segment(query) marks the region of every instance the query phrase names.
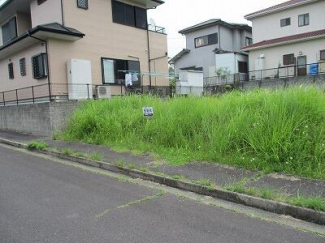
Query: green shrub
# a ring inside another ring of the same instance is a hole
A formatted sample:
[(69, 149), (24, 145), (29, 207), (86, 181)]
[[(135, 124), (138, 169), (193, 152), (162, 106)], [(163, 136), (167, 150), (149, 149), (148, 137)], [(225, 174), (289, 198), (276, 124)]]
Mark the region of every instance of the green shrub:
[[(283, 172), (316, 178), (325, 179), (325, 100), (324, 93), (314, 88), (308, 87), (296, 87), (283, 90), (257, 90), (246, 92), (235, 91), (216, 97), (181, 97), (163, 100), (152, 96), (135, 96), (116, 98), (109, 101), (102, 100), (85, 102), (74, 114), (67, 129), (62, 136), (67, 140), (75, 140), (84, 142), (147, 152), (151, 152), (169, 160), (173, 164), (180, 164), (192, 161), (203, 161), (223, 163), (268, 172)], [(143, 118), (142, 110), (143, 106), (153, 106), (155, 115), (152, 119)]]

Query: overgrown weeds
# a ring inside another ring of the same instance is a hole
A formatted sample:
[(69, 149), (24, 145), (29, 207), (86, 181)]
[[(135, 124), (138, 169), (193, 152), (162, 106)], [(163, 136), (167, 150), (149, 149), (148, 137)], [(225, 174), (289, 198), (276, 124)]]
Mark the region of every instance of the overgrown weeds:
[(276, 192), (269, 188), (261, 188), (246, 187), (241, 183), (237, 183), (237, 184), (226, 186), (225, 189), (231, 191), (249, 195), (264, 198), (262, 199), (276, 200), (274, 201), (284, 202), (293, 205), (301, 207), (308, 208), (320, 211), (325, 211), (325, 199), (321, 197), (306, 197), (301, 195), (293, 196), (289, 196), (282, 194)]
[[(322, 91), (309, 87), (296, 87), (283, 90), (257, 90), (246, 92), (235, 91), (216, 97), (182, 97), (164, 100), (150, 96), (135, 96), (115, 98), (109, 101), (93, 101), (85, 102), (74, 114), (67, 129), (61, 136), (65, 139), (113, 147), (152, 153), (168, 160), (171, 164), (178, 165), (193, 161), (202, 161), (215, 162), (242, 167), (253, 170), (261, 170), (267, 173), (272, 172), (281, 172), (313, 178), (325, 179), (325, 97)], [(155, 117), (148, 119), (143, 118), (142, 110), (143, 106), (153, 106), (155, 113)]]

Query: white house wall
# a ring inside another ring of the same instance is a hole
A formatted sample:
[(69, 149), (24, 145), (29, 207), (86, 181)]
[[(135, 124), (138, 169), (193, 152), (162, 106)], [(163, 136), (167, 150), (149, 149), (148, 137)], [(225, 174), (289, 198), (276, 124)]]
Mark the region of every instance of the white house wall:
[[(325, 8), (325, 1), (320, 1), (313, 3), (294, 8), (289, 10), (283, 11), (252, 19), (253, 31), (253, 37), (254, 43), (260, 42), (260, 41), (298, 34), (308, 32), (324, 29), (325, 27), (325, 16), (324, 12)], [(298, 27), (298, 16), (302, 14), (306, 14), (309, 13), (310, 19), (310, 24), (306, 26)], [(291, 25), (284, 27), (280, 27), (280, 20), (291, 17)]]
[(283, 67), (283, 55), (290, 54), (294, 54), (296, 58), (299, 56), (299, 52), (302, 52), (302, 56), (307, 56), (307, 63), (309, 64), (317, 62), (320, 60), (320, 51), (325, 49), (325, 39), (319, 39), (315, 40), (309, 41), (299, 43), (281, 46), (250, 51), (250, 70), (256, 70), (255, 64), (255, 60), (259, 58), (261, 54), (265, 56), (265, 69), (277, 68), (279, 65)]
[(246, 55), (231, 53), (227, 53), (223, 54), (216, 54), (216, 69), (221, 68), (228, 68), (228, 69), (231, 75), (232, 74), (238, 73), (238, 61), (243, 62), (248, 62), (248, 58)]

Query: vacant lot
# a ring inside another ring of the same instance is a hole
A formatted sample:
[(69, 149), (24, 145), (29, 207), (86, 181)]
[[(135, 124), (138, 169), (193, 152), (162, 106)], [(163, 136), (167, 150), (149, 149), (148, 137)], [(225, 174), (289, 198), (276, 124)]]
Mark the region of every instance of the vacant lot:
[[(262, 170), (266, 172), (281, 172), (321, 179), (325, 179), (325, 99), (324, 92), (310, 87), (301, 87), (274, 91), (266, 90), (246, 92), (233, 92), (217, 97), (183, 97), (163, 100), (158, 98), (147, 96), (139, 96), (116, 98), (109, 101), (91, 101), (83, 103), (73, 116), (67, 129), (62, 135), (63, 139), (80, 141), (88, 143), (105, 145), (120, 149), (142, 152), (148, 152), (167, 159), (172, 164), (180, 164), (195, 161), (206, 161), (233, 165), (255, 170)], [(153, 118), (143, 118), (142, 110), (143, 106), (150, 106), (154, 108), (155, 114)]]

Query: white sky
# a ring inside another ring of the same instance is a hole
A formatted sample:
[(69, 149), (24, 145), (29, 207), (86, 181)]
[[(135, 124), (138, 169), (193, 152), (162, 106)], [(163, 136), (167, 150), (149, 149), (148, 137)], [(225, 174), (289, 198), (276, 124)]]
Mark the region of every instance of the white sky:
[(153, 18), (155, 21), (157, 26), (161, 26), (166, 28), (168, 35), (168, 45), (169, 57), (172, 57), (184, 48), (186, 48), (185, 39), (182, 35), (178, 34), (178, 31), (185, 28), (213, 18), (220, 18), (225, 21), (239, 23), (247, 23), (251, 25), (251, 23), (245, 20), (244, 16), (250, 13), (284, 2), (286, 0), (165, 0), (165, 3), (154, 10), (149, 10), (148, 19)]

